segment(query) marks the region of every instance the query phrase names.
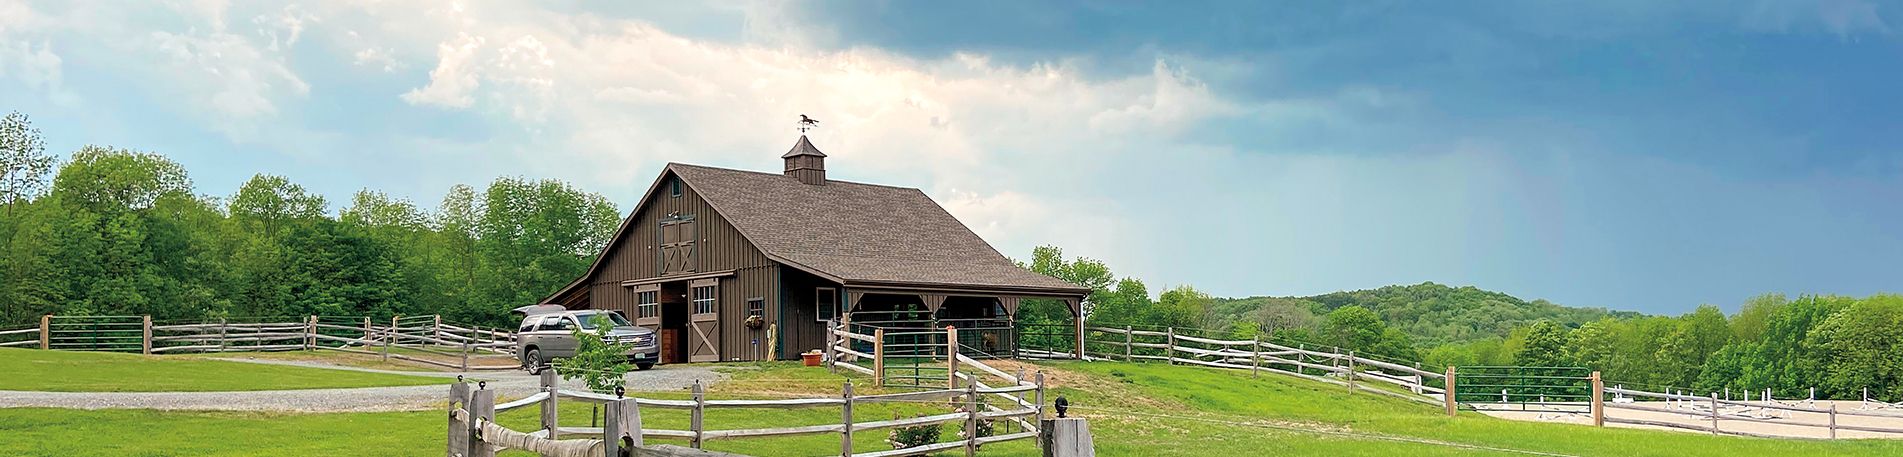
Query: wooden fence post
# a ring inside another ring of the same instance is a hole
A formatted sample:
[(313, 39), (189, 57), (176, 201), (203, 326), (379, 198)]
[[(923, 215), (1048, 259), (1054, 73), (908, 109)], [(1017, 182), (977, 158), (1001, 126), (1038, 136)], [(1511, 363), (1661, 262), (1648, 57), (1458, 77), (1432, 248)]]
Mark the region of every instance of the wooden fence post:
[(440, 314), (434, 315), (432, 333), (431, 337), (439, 339), (443, 338), (441, 326), (441, 318)]
[(1345, 374), (1350, 393), (1353, 393), (1356, 388), (1355, 382), (1356, 378), (1355, 365), (1355, 351), (1350, 350), (1347, 355), (1347, 370)]
[(1837, 438), (1837, 410), (1836, 406), (1833, 402), (1829, 407), (1828, 414), (1828, 421), (1829, 438), (1833, 439)]
[(825, 351), (826, 365), (831, 373), (837, 373), (837, 366), (836, 366), (838, 354), (836, 351), (837, 342), (837, 318), (832, 319), (828, 319), (826, 326)]
[(841, 457), (851, 457), (853, 448), (853, 429), (854, 415), (853, 411), (854, 397), (854, 391), (851, 382), (847, 381), (844, 385), (843, 390), (842, 434)]
[(311, 314), (306, 323), (305, 350), (309, 351), (315, 349), (316, 341), (315, 332), (316, 334), (316, 328), (317, 316)]
[(153, 332), (151, 315), (144, 315), (142, 319), (142, 353), (148, 355), (152, 354), (152, 332)]
[(1261, 341), (1261, 337), (1258, 335), (1252, 337), (1251, 346), (1252, 350), (1251, 367), (1251, 376), (1254, 378), (1259, 376), (1259, 369), (1261, 354), (1260, 355)]
[(690, 422), (690, 426), (692, 434), (691, 447), (697, 449), (702, 448), (704, 437), (704, 428), (703, 423), (704, 419), (705, 401), (704, 390), (702, 384), (697, 379), (693, 386), (692, 395), (694, 404), (691, 411)]
[(551, 367), (542, 369), (539, 380), (542, 390), (548, 394), (541, 407), (541, 424), (546, 433), (546, 437), (551, 440), (559, 439), (558, 410), (559, 386), (555, 369)]
[(470, 396), (469, 385), (465, 382), (459, 381), (451, 385), (450, 393), (448, 427), (446, 432), (447, 440), (447, 457), (459, 457), (468, 451), (473, 429), (470, 422), (458, 418), (454, 411), (460, 409), (468, 411), (470, 402)]
[(371, 343), (373, 336), (370, 317), (366, 316), (362, 318), (363, 326), (363, 330), (364, 334), (363, 339), (363, 346), (366, 350)]
[(1591, 374), (1591, 413), (1594, 426), (1604, 427), (1604, 409), (1603, 400), (1604, 386), (1600, 371), (1593, 371)]
[(48, 314), (42, 316), (40, 323), (40, 349), (45, 350), (50, 349), (50, 321), (53, 316), (54, 315)]
[(1132, 326), (1126, 325), (1124, 334), (1125, 336), (1125, 362), (1133, 362), (1133, 330)]
[[(494, 405), (494, 390), (480, 389), (474, 391), (471, 399), (469, 412), (473, 423), (478, 424), (482, 422), (493, 422), (495, 418)], [(468, 452), (464, 455), (470, 457), (495, 457), (495, 447), (481, 440), (479, 430), (474, 434), (478, 437), (471, 440)]]
[(1456, 368), (1453, 366), (1447, 366), (1444, 378), (1444, 404), (1447, 415), (1451, 417), (1456, 416)]
[(469, 372), (469, 359), (471, 348), (471, 343), (467, 342), (463, 342), (461, 345), (461, 372)]
[(1710, 394), (1710, 410), (1711, 432), (1714, 436), (1719, 434), (1719, 418), (1718, 411), (1717, 394), (1714, 392)]
[(885, 340), (885, 332), (883, 328), (875, 328), (873, 336), (875, 340), (874, 344), (873, 363), (873, 380), (875, 385), (883, 385), (884, 377), (885, 350), (884, 346)]
[(227, 341), (228, 327), (228, 321), (226, 318), (220, 317), (219, 338), (219, 352), (224, 352), (228, 343)]
[(968, 382), (966, 398), (967, 415), (965, 427), (965, 453), (967, 457), (974, 457), (977, 451), (978, 435), (978, 424), (980, 405), (977, 390), (977, 382)]
[(621, 398), (607, 404), (604, 413), (604, 426), (603, 435), (605, 456), (619, 456), (625, 445), (629, 455), (640, 455), (636, 450), (643, 445), (642, 422), (637, 401), (633, 399)]
[(1175, 347), (1176, 345), (1174, 327), (1167, 327), (1166, 356), (1166, 363), (1174, 365), (1176, 361), (1174, 357)]
[(391, 324), (383, 334), (383, 345), (382, 352), (384, 361), (387, 362), (389, 353), (389, 348), (395, 341), (394, 335), (397, 331), (397, 327), (399, 316), (393, 315), (391, 319)]
[(1043, 413), (1044, 409), (1043, 404), (1044, 404), (1045, 390), (1046, 389), (1044, 372), (1040, 369), (1035, 375), (1035, 380), (1037, 387), (1035, 391), (1033, 408), (1036, 412), (1035, 417), (1041, 421), (1044, 417)]
[(948, 374), (948, 389), (955, 389), (957, 386), (958, 376), (958, 362), (957, 357), (959, 353), (958, 332), (956, 327), (947, 325), (945, 334), (947, 339), (946, 343)]

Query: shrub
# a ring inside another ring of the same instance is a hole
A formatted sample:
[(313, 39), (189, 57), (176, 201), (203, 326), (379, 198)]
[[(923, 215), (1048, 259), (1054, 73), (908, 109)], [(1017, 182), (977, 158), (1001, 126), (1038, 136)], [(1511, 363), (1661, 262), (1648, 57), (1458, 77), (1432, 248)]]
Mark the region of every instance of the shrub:
[[(887, 442), (892, 445), (894, 449), (902, 449), (932, 444), (938, 442), (941, 429), (940, 424), (923, 424), (914, 426), (894, 427), (889, 433)], [(900, 418), (895, 415), (895, 419)]]

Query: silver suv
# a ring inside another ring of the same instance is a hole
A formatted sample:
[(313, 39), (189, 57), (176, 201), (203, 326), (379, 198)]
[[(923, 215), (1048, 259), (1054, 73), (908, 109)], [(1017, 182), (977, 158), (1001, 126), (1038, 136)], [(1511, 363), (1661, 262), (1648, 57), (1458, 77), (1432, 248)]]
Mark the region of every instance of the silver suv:
[(659, 361), (659, 349), (655, 333), (649, 329), (633, 325), (617, 312), (596, 310), (571, 310), (557, 309), (546, 312), (528, 311), (518, 330), (516, 353), (521, 354), (523, 367), (533, 374), (537, 373), (553, 359), (573, 357), (579, 346), (571, 330), (579, 326), (584, 332), (594, 333), (597, 316), (605, 317), (612, 325), (607, 338), (612, 342), (631, 343), (634, 347), (624, 354), (641, 370), (647, 370)]

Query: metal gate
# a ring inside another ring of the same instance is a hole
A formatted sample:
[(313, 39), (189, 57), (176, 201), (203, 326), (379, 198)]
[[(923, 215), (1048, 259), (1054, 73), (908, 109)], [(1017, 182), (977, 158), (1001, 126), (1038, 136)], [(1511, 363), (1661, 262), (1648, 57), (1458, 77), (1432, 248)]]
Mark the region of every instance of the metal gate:
[(146, 316), (50, 316), (47, 323), (48, 345), (50, 349), (77, 351), (143, 352), (147, 329)]
[(1491, 366), (1456, 366), (1455, 400), (1478, 409), (1503, 409), (1528, 410), (1533, 405), (1545, 410), (1560, 411), (1590, 407), (1592, 386), (1590, 369), (1578, 367)]

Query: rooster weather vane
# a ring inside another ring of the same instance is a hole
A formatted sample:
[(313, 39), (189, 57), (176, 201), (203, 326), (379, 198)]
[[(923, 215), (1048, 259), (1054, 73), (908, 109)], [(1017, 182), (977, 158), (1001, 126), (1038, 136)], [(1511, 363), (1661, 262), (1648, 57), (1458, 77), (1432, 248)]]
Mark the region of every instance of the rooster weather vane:
[(798, 130), (803, 133), (808, 131), (817, 127), (819, 120), (810, 118), (807, 115), (801, 114), (800, 117)]

